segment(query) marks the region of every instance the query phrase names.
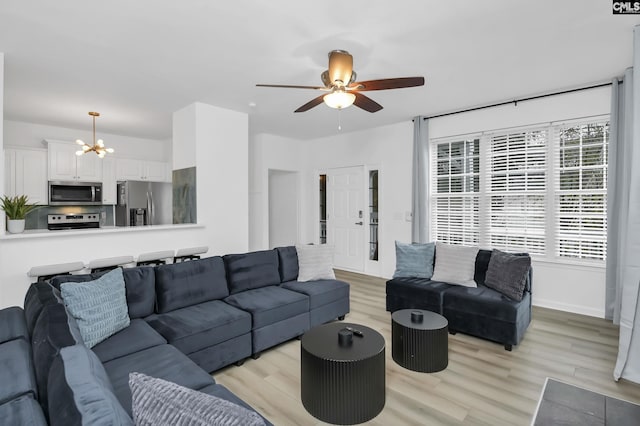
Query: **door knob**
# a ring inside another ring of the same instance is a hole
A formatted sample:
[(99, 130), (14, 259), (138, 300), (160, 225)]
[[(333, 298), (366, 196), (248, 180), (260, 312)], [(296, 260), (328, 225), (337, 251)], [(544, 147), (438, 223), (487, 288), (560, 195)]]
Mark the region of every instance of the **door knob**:
[(363, 225), (363, 222), (361, 221), (359, 222), (354, 223), (357, 225)]

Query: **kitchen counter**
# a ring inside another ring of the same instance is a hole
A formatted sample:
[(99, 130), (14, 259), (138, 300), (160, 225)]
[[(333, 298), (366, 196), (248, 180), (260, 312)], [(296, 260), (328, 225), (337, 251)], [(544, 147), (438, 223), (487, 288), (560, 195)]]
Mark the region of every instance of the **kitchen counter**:
[(156, 225), (132, 227), (126, 227), (108, 226), (99, 228), (72, 230), (55, 230), (51, 231), (46, 229), (27, 230), (20, 234), (12, 234), (6, 233), (0, 236), (0, 241), (9, 240), (19, 240), (41, 238), (48, 238), (91, 235), (115, 233), (124, 233), (147, 232), (179, 230), (205, 228), (205, 225), (199, 224), (173, 224), (169, 225)]

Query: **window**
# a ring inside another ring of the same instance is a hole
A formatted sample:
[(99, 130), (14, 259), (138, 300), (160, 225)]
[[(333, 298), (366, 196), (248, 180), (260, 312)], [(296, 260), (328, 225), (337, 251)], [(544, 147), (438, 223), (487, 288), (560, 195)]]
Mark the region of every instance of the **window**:
[(319, 212), (320, 210), (319, 219), (319, 244), (327, 244), (327, 227), (326, 212), (327, 208), (326, 199), (327, 195), (326, 188), (326, 174), (319, 174)]
[(536, 130), (515, 133), (497, 134), (490, 138), (489, 154), (488, 187), (487, 194), (489, 198), (489, 225), (488, 240), (490, 247), (511, 251), (527, 251), (531, 254), (545, 255), (545, 207), (547, 131)]
[(516, 131), (499, 131), (473, 138), (431, 141), (431, 201), (431, 225), (433, 238), (443, 242), (495, 248), (513, 252), (526, 252), (544, 259), (555, 260), (569, 259), (591, 261), (603, 261), (606, 257), (606, 206), (607, 148), (609, 136), (609, 124), (605, 119), (557, 125), (540, 126)]
[(379, 203), (378, 190), (379, 170), (370, 170), (369, 173), (369, 260), (378, 261), (379, 254), (378, 249), (378, 231)]
[(556, 154), (559, 161), (558, 172), (556, 176), (557, 184), (555, 190), (557, 223), (555, 231), (558, 237), (556, 241), (556, 249), (560, 256), (587, 259), (604, 259), (606, 248), (606, 199), (609, 125), (605, 122), (580, 125), (564, 126), (558, 129)]
[(471, 139), (467, 140), (441, 143), (436, 145), (435, 154), (432, 163), (435, 181), (435, 192), (432, 197), (432, 215), (435, 228), (433, 233), (438, 241), (461, 244), (478, 244), (479, 202), (480, 182), (479, 173), (480, 169), (479, 148), (479, 139)]

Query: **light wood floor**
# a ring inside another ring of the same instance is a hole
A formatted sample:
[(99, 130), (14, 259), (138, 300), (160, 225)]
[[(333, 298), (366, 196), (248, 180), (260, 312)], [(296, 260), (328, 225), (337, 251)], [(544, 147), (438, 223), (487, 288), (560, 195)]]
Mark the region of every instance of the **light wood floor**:
[[(612, 377), (617, 351), (618, 329), (606, 320), (534, 307), (533, 320), (522, 342), (510, 352), (505, 351), (503, 346), (459, 333), (449, 337), (449, 365), (444, 371), (431, 374), (419, 373), (401, 368), (391, 358), (391, 339), (390, 314), (385, 311), (385, 283), (382, 279), (337, 270), (338, 278), (351, 283), (351, 311), (345, 321), (363, 324), (380, 332), (386, 338), (386, 405), (382, 412), (367, 425), (530, 425), (546, 376), (640, 404), (640, 386), (626, 381), (615, 382)], [(306, 412), (300, 400), (300, 341), (294, 340), (265, 351), (258, 360), (248, 359), (242, 367), (230, 366), (213, 374), (215, 379), (238, 395), (276, 425), (312, 425), (323, 424)]]

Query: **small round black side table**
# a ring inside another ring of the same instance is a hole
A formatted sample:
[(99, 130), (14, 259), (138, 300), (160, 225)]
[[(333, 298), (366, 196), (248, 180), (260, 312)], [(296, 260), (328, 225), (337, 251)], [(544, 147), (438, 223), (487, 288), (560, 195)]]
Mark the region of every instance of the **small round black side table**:
[[(316, 327), (305, 333), (301, 340), (301, 398), (304, 406), (310, 414), (322, 421), (335, 424), (354, 424), (366, 422), (378, 415), (385, 405), (385, 342), (383, 336), (373, 329), (357, 324), (338, 322)], [(349, 328), (355, 331), (344, 330)]]
[(398, 310), (392, 314), (392, 358), (399, 365), (410, 370), (421, 372), (436, 372), (445, 369), (448, 364), (448, 320), (441, 315), (430, 311), (413, 309)]

